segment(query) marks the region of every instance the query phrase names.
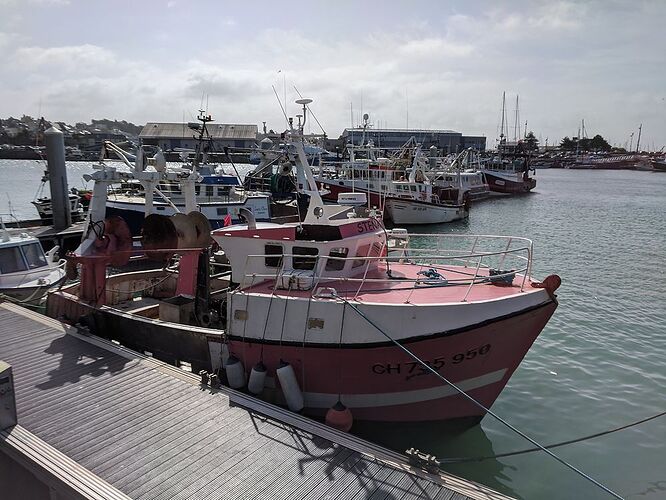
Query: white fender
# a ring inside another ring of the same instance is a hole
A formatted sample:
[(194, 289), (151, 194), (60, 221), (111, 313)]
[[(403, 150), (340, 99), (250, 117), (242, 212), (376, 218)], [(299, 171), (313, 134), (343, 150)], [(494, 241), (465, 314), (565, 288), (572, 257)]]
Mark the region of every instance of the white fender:
[(244, 368), (242, 363), (239, 359), (232, 355), (230, 356), (226, 365), (225, 370), (227, 377), (229, 385), (232, 389), (240, 389), (245, 386), (246, 380)]
[(262, 362), (258, 362), (252, 369), (250, 375), (248, 385), (248, 390), (252, 393), (256, 395), (260, 395), (263, 391), (265, 386), (265, 380), (267, 372), (266, 368)]
[(222, 343), (221, 350), (221, 364), (222, 368), (226, 369), (226, 367), (229, 361), (230, 355), (229, 347), (227, 343)]
[(276, 371), (287, 405), (291, 411), (298, 412), (304, 407), (304, 400), (293, 368), (289, 363), (282, 361), (279, 368)]

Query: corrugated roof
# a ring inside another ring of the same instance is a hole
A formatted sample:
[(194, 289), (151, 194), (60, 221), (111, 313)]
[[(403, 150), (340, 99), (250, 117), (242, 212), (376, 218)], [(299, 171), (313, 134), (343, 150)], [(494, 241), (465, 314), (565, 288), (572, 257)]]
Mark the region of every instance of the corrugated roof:
[[(367, 129), (366, 133), (373, 134), (381, 133), (396, 134), (416, 135), (417, 134), (447, 134), (462, 135), (462, 133), (456, 131), (445, 129), (379, 129), (374, 128), (370, 129)], [(363, 133), (363, 128), (354, 128), (352, 129), (346, 128), (343, 133), (349, 134), (351, 132), (356, 133)]]
[[(196, 136), (198, 132), (189, 128), (185, 123), (169, 123), (149, 122), (144, 127), (138, 136), (142, 139), (191, 139)], [(258, 126), (250, 124), (223, 124), (209, 123), (207, 126), (208, 132), (213, 139), (246, 139), (255, 140), (258, 132)]]
[[(409, 469), (398, 455), (300, 416), (234, 392), (212, 391), (197, 384), (190, 375), (155, 360), (147, 359), (98, 338), (80, 335), (76, 329), (14, 305), (0, 304), (0, 324), (12, 324), (0, 334), (0, 358), (13, 365), (19, 424), (130, 497), (142, 500), (252, 498), (278, 499), (295, 498), (359, 498), (444, 499), (458, 498), (493, 499), (507, 498), (483, 486), (448, 475), (433, 476)], [(266, 416), (280, 411), (284, 414), (279, 419)], [(249, 408), (259, 404), (265, 415)], [(390, 463), (381, 459), (382, 453), (390, 458)]]

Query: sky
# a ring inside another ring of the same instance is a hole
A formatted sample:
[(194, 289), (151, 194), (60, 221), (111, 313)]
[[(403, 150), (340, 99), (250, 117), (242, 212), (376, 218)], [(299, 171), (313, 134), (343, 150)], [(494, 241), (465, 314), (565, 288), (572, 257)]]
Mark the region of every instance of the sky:
[[(526, 1), (443, 1), (276, 1), (118, 0), (0, 0), (0, 118), (25, 114), (71, 123), (105, 117), (142, 124), (148, 121), (191, 122), (203, 104), (219, 123), (267, 123), (268, 129), (283, 130), (286, 123), (275, 94), (287, 102), (287, 114), (296, 116), (298, 92), (315, 100), (310, 107), (328, 135), (336, 138), (345, 127), (360, 125), (362, 113), (369, 113), (371, 127), (451, 129), (470, 135), (485, 135), (491, 148), (499, 133), (502, 93), (506, 91), (510, 138), (514, 135), (515, 99), (519, 95), (519, 123), (549, 144), (577, 134), (583, 118), (588, 137), (599, 133), (613, 144), (624, 146), (642, 122), (642, 145), (659, 149), (666, 144), (666, 0)], [(313, 120), (310, 131), (321, 131)]]

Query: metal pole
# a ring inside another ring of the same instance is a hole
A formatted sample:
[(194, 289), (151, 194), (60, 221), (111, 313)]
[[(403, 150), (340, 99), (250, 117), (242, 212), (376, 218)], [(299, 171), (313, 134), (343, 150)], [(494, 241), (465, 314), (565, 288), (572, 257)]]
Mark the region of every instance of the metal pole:
[(12, 372), (12, 367), (4, 361), (0, 360), (0, 430), (4, 430), (17, 424), (16, 402)]
[(53, 227), (57, 230), (62, 230), (71, 226), (71, 215), (66, 171), (64, 137), (63, 133), (55, 127), (51, 127), (45, 133), (45, 139), (47, 159), (47, 167), (49, 178), (53, 219)]

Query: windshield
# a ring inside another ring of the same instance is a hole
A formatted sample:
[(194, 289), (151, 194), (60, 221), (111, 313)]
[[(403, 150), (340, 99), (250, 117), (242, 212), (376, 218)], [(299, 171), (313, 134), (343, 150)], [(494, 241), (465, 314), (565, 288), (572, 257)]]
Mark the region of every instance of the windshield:
[(24, 254), (27, 263), (29, 268), (32, 269), (47, 266), (47, 261), (42, 249), (41, 245), (38, 243), (33, 243), (26, 245), (22, 245), (21, 248)]
[(27, 269), (18, 246), (10, 246), (12, 247), (0, 248), (0, 274), (5, 274), (20, 271), (24, 271)]

